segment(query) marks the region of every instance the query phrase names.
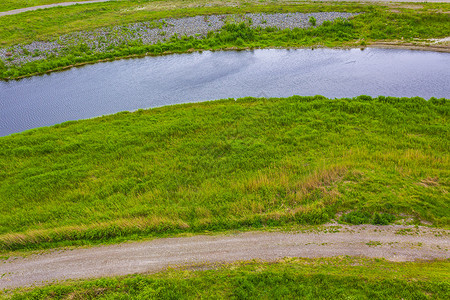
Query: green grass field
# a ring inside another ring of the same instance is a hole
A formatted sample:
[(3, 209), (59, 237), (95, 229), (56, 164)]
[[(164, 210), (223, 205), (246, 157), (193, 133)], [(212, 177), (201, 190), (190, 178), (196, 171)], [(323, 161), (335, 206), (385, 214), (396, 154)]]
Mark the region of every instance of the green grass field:
[(307, 3), (293, 4), (285, 2), (247, 2), (240, 6), (233, 6), (233, 1), (220, 1), (209, 3), (201, 0), (183, 1), (178, 0), (160, 1), (139, 1), (135, 0), (92, 4), (50, 9), (0, 18), (0, 42), (0, 46), (7, 49), (14, 45), (30, 43), (34, 41), (44, 41), (53, 40), (61, 35), (79, 31), (91, 31), (102, 27), (117, 26), (172, 17), (177, 18), (200, 15), (223, 14), (294, 12), (323, 12), (330, 11), (363, 13), (348, 21), (322, 25), (315, 28), (288, 30), (252, 29), (250, 35), (247, 29), (242, 32), (238, 30), (230, 35), (225, 28), (222, 33), (215, 33), (202, 40), (183, 38), (173, 39), (160, 45), (145, 45), (137, 40), (129, 41), (105, 50), (98, 51), (85, 49), (81, 41), (67, 47), (59, 55), (20, 65), (8, 65), (7, 60), (0, 62), (0, 79), (10, 79), (42, 73), (88, 62), (138, 55), (159, 55), (166, 52), (185, 52), (189, 50), (240, 48), (295, 47), (363, 47), (377, 41), (392, 41), (411, 42), (422, 41), (432, 38), (442, 38), (450, 35), (450, 4), (421, 4), (413, 9), (407, 6), (397, 5), (370, 5), (359, 3)]
[(304, 259), (290, 258), (274, 263), (244, 262), (227, 265), (201, 265), (179, 270), (173, 270), (151, 275), (140, 275), (84, 281), (75, 281), (26, 290), (18, 290), (3, 297), (13, 299), (300, 299), (446, 299), (450, 298), (450, 286), (448, 278), (449, 261), (398, 263), (369, 259), (340, 257), (325, 259)]
[(27, 248), (37, 248), (169, 234), (249, 228), (260, 228), (290, 224), (319, 224), (329, 221), (337, 212), (354, 211), (342, 221), (353, 223), (371, 223), (384, 224), (395, 221), (402, 214), (411, 215), (417, 223), (427, 221), (436, 226), (448, 228), (450, 218), (450, 152), (449, 100), (412, 98), (372, 98), (365, 96), (353, 99), (327, 99), (323, 97), (297, 97), (270, 99), (243, 98), (172, 106), (70, 122), (0, 138), (0, 246), (3, 251)]
[[(411, 224), (425, 224), (450, 229), (450, 100), (361, 96), (353, 99), (328, 99), (322, 96), (293, 98), (241, 98), (171, 106), (69, 122), (0, 138), (0, 259), (24, 251), (74, 245), (86, 245), (156, 237), (236, 230), (265, 230), (324, 224), (334, 218), (343, 223), (387, 225), (411, 218)], [(131, 0), (50, 9), (0, 18), (0, 48), (42, 40), (52, 40), (63, 34), (164, 18), (228, 13), (239, 14), (250, 12), (308, 12), (331, 11), (364, 13), (348, 21), (338, 21), (313, 28), (292, 30), (252, 29), (243, 23), (227, 26), (203, 39), (178, 38), (156, 45), (131, 44), (118, 46), (107, 52), (81, 51), (79, 45), (69, 49), (61, 56), (13, 67), (0, 60), (0, 79), (28, 76), (77, 64), (137, 55), (149, 55), (207, 49), (286, 47), (364, 47), (375, 41), (414, 41), (450, 36), (450, 4), (399, 4), (371, 5), (360, 3), (292, 3), (288, 1), (237, 1), (175, 0), (159, 1)], [(397, 263), (376, 259), (337, 257), (318, 259), (291, 258), (272, 263), (252, 261), (221, 265), (199, 265), (152, 274), (64, 282), (0, 293), (0, 298), (13, 299), (290, 299), (450, 299), (449, 261)], [(65, 1), (61, 0), (3, 0), (0, 11)]]
[(88, 0), (2, 0), (0, 4), (0, 12), (5, 11), (28, 7), (43, 5), (58, 3), (69, 2), (73, 2), (90, 1)]

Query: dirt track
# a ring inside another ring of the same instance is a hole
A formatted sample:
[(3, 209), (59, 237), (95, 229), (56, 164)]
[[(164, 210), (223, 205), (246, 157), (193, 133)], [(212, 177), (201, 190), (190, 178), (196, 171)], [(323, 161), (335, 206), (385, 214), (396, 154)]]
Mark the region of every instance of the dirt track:
[(12, 10), (3, 12), (0, 12), (0, 16), (13, 15), (29, 11), (35, 11), (33, 10), (43, 9), (60, 6), (68, 6), (78, 4), (84, 4), (102, 2), (113, 1), (111, 0), (92, 0), (88, 1), (81, 1), (67, 2), (51, 4), (38, 6), (29, 7)]
[(328, 229), (317, 232), (300, 232), (294, 233), (272, 232), (253, 232), (231, 235), (209, 236), (199, 236), (180, 238), (166, 238), (149, 241), (71, 250), (60, 250), (43, 254), (38, 254), (27, 257), (11, 257), (5, 261), (0, 261), (0, 289), (42, 284), (57, 280), (87, 278), (153, 272), (157, 272), (169, 267), (200, 263), (227, 262), (256, 259), (271, 261), (286, 257), (328, 257), (344, 255), (354, 256), (377, 257), (393, 261), (404, 261), (442, 259), (450, 259), (450, 242), (448, 238), (450, 231), (422, 227), (418, 228), (401, 226), (372, 226), (342, 226), (337, 233), (335, 227), (324, 227)]

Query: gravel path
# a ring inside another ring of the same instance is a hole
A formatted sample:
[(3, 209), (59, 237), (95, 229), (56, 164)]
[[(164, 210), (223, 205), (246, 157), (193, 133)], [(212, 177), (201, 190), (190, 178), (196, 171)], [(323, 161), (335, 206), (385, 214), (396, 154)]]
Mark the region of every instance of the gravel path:
[(25, 257), (12, 257), (0, 263), (0, 289), (43, 284), (57, 280), (86, 278), (132, 274), (137, 273), (158, 272), (170, 266), (175, 267), (198, 263), (228, 262), (257, 259), (271, 261), (286, 257), (328, 257), (346, 255), (384, 258), (393, 261), (413, 261), (419, 259), (426, 260), (450, 258), (450, 242), (448, 238), (450, 231), (423, 227), (401, 226), (375, 226), (371, 225), (351, 226), (335, 226), (327, 225), (323, 231), (290, 233), (274, 232), (251, 232), (232, 235), (208, 236), (198, 236), (183, 238), (167, 238), (148, 241), (53, 252)]
[(111, 1), (113, 0), (92, 0), (88, 1), (84, 1), (68, 2), (59, 3), (44, 5), (29, 7), (12, 10), (3, 12), (0, 12), (0, 17), (9, 15), (13, 15), (29, 11), (34, 11), (36, 10), (50, 8), (60, 6), (68, 6), (78, 4), (84, 4), (102, 2), (106, 2)]

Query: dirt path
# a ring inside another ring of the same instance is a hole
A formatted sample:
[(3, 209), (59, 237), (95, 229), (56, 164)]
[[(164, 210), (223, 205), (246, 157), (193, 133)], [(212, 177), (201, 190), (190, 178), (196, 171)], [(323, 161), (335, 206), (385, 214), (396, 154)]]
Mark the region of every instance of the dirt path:
[(51, 4), (38, 6), (29, 7), (12, 10), (3, 12), (0, 12), (0, 17), (8, 15), (13, 15), (18, 14), (23, 12), (32, 11), (40, 9), (44, 9), (49, 8), (60, 6), (68, 6), (78, 4), (85, 4), (101, 2), (113, 1), (111, 0), (92, 0), (88, 1), (83, 1), (67, 2)]
[[(91, 0), (89, 1), (81, 1), (67, 2), (51, 4), (23, 8), (2, 12), (0, 12), (0, 17), (9, 15), (13, 15), (18, 14), (23, 12), (32, 11), (40, 9), (50, 8), (60, 6), (68, 6), (78, 4), (84, 4), (102, 2), (114, 1), (112, 0)], [(373, 3), (377, 2), (381, 3), (410, 2), (423, 2), (446, 3), (450, 3), (450, 0), (393, 0), (395, 1), (389, 0), (317, 0), (320, 1), (324, 1), (347, 2), (373, 2)]]
[(199, 236), (180, 238), (166, 238), (149, 241), (71, 250), (63, 250), (42, 254), (37, 254), (26, 257), (11, 257), (7, 260), (0, 261), (0, 289), (42, 284), (57, 280), (99, 277), (161, 271), (169, 266), (180, 266), (197, 263), (227, 262), (256, 259), (271, 261), (286, 257), (328, 257), (341, 255), (375, 257), (383, 258), (393, 261), (411, 261), (419, 259), (429, 260), (450, 258), (450, 242), (448, 238), (450, 231), (421, 227), (417, 228), (402, 226), (344, 226), (338, 229), (332, 226), (325, 226), (326, 230), (315, 232), (298, 232), (294, 233), (274, 232), (253, 232), (231, 235), (209, 236)]

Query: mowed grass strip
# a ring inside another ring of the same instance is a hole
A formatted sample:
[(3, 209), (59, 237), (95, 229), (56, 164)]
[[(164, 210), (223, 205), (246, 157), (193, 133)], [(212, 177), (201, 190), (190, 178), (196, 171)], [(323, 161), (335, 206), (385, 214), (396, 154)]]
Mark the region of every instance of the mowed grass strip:
[(29, 247), (48, 247), (57, 242), (74, 243), (182, 232), (216, 231), (288, 224), (319, 224), (330, 220), (336, 212), (352, 210), (369, 214), (380, 213), (411, 215), (418, 222), (427, 221), (437, 226), (449, 227), (450, 148), (449, 121), (450, 101), (446, 99), (397, 98), (360, 96), (354, 99), (328, 99), (320, 96), (312, 97), (295, 96), (288, 98), (244, 98), (164, 107), (131, 113), (125, 112), (88, 120), (74, 121), (0, 138), (0, 246), (3, 251)]
[(16, 9), (29, 7), (45, 5), (58, 3), (69, 2), (82, 2), (93, 1), (91, 0), (2, 0), (0, 4), (0, 12), (5, 11), (15, 10)]
[(448, 280), (449, 261), (398, 263), (379, 260), (345, 257), (317, 259), (288, 258), (274, 263), (252, 261), (221, 265), (194, 265), (189, 268), (168, 270), (161, 273), (149, 275), (139, 275), (83, 281), (74, 281), (30, 289), (17, 290), (3, 296), (12, 299), (197, 299), (201, 298), (216, 299), (372, 299), (448, 299), (450, 295), (450, 286)]

